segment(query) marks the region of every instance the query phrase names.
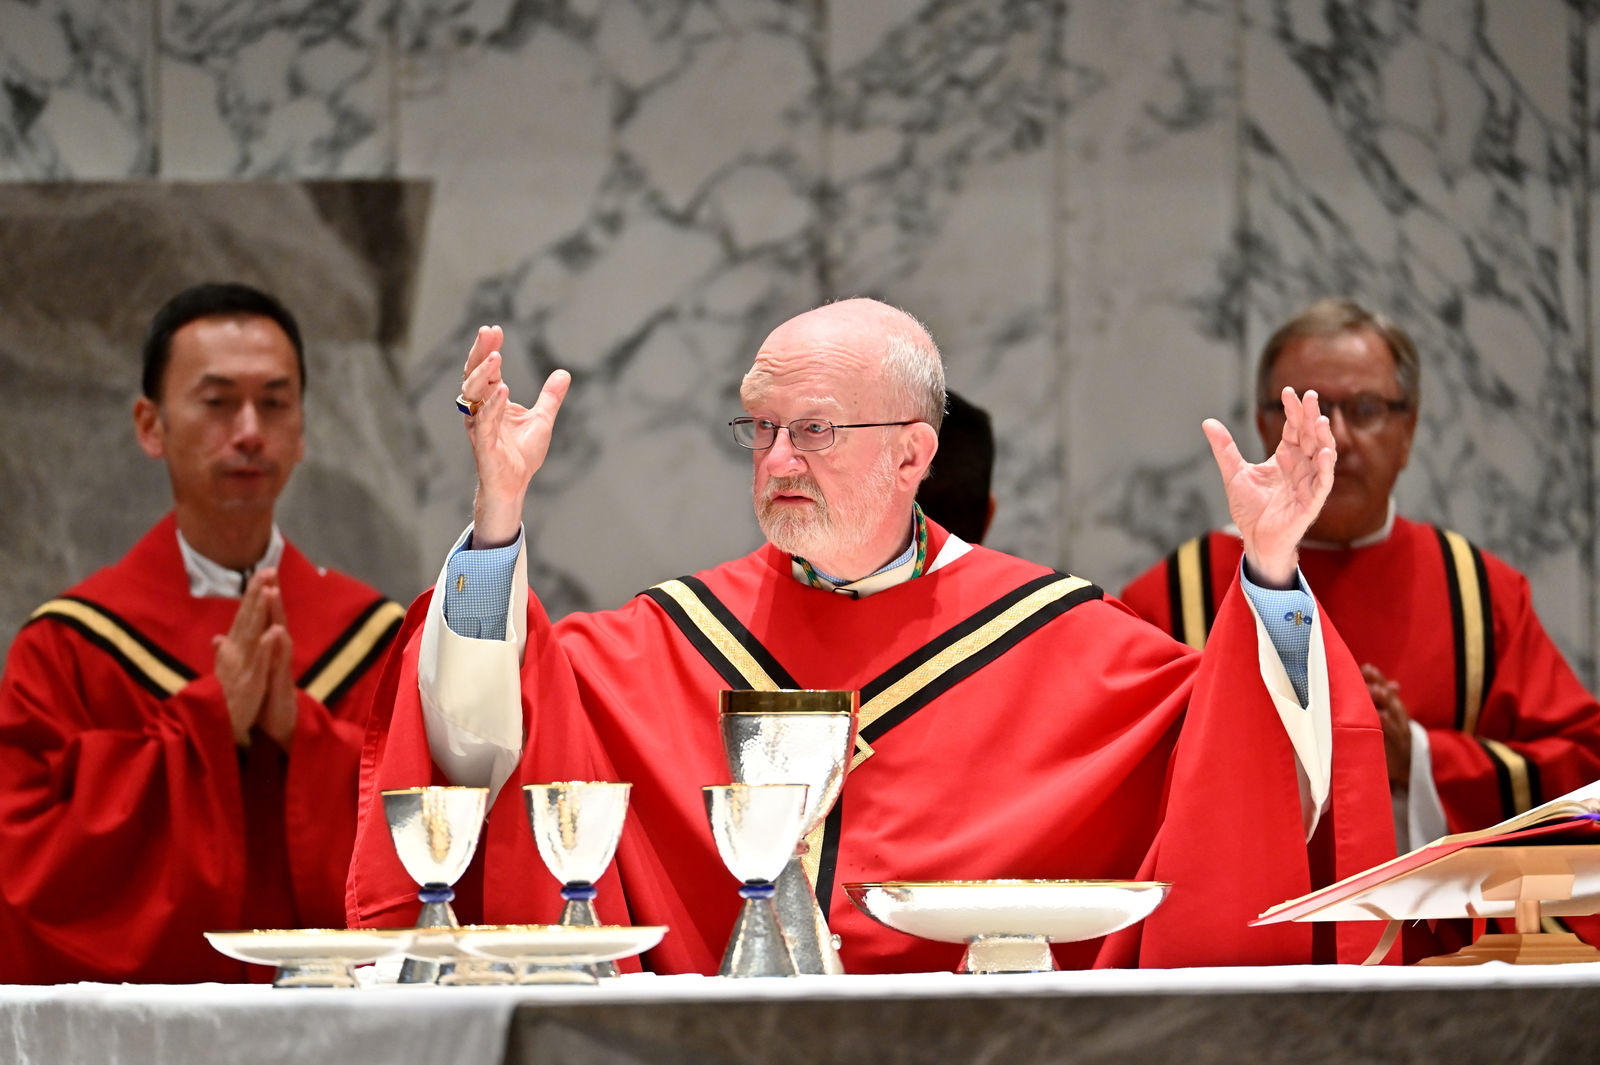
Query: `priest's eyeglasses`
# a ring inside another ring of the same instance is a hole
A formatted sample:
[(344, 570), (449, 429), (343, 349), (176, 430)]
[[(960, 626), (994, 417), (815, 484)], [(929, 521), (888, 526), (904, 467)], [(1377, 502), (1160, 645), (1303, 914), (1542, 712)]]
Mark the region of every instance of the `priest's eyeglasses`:
[(763, 418), (741, 417), (729, 421), (734, 441), (746, 449), (764, 450), (773, 446), (780, 428), (788, 431), (792, 447), (799, 451), (821, 451), (835, 444), (835, 430), (871, 427), (901, 426), (914, 424), (921, 419), (875, 423), (857, 423), (837, 425), (823, 419), (797, 419), (784, 426)]
[[(1363, 392), (1351, 396), (1336, 398), (1319, 395), (1318, 400), (1321, 411), (1330, 417), (1337, 410), (1348, 428), (1357, 431), (1374, 431), (1382, 427), (1391, 415), (1411, 410), (1412, 403), (1406, 399), (1392, 399), (1372, 392)], [(1281, 401), (1275, 400), (1260, 404), (1260, 412), (1267, 417), (1283, 418), (1284, 413)]]

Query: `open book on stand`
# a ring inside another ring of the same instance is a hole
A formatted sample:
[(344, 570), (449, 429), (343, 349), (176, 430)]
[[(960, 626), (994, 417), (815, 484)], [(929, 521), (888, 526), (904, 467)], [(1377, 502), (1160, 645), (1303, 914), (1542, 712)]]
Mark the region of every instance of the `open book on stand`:
[(1541, 931), (1542, 918), (1600, 913), (1600, 781), (1487, 828), (1447, 836), (1332, 885), (1269, 908), (1253, 924), (1294, 921), (1504, 918), (1516, 921), (1516, 934), (1488, 934), (1460, 953), (1432, 962), (1465, 964), (1486, 960), (1531, 961), (1600, 961), (1600, 952), (1568, 933)]

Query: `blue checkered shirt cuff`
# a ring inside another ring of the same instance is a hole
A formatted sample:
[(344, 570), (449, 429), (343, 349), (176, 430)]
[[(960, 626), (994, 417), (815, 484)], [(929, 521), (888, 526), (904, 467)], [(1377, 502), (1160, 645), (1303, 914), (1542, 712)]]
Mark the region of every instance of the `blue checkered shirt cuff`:
[(463, 637), (488, 640), (501, 640), (505, 638), (517, 557), (522, 543), (522, 534), (519, 530), (518, 538), (506, 547), (478, 550), (470, 549), (470, 538), (448, 559), (443, 613), (446, 623), (453, 632)]
[(1250, 599), (1276, 649), (1301, 705), (1308, 704), (1308, 653), (1315, 603), (1301, 573), (1296, 571), (1297, 588), (1286, 590), (1266, 589), (1250, 581), (1241, 562), (1240, 577), (1241, 588)]

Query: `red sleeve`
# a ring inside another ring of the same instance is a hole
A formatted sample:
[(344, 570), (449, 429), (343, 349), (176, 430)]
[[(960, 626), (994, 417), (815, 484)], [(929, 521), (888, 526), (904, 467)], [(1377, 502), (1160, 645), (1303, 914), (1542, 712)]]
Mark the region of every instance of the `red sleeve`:
[(404, 926), (414, 922), (418, 911), (417, 888), (400, 863), (388, 831), (380, 793), (385, 790), (448, 783), (431, 765), (417, 691), (416, 652), (432, 593), (428, 590), (412, 604), (386, 655), (374, 684), (359, 766), (356, 835), (344, 892), (348, 926)]
[(1325, 956), (1316, 947), (1311, 926), (1284, 924), (1252, 928), (1247, 923), (1269, 907), (1394, 856), (1394, 844), (1381, 732), (1357, 666), (1325, 618), (1323, 628), (1330, 677), (1333, 753), (1330, 806), (1310, 848), (1305, 840), (1292, 746), (1259, 674), (1258, 640), (1253, 616), (1235, 583), (1223, 599), (1193, 687), (1183, 728), (1171, 761), (1160, 826), (1139, 877), (1173, 883), (1169, 899), (1144, 922), (1112, 942), (1102, 962), (1158, 967), (1297, 963), (1316, 960), (1361, 961), (1371, 949), (1382, 928), (1343, 927)]
[(1497, 559), (1485, 557), (1494, 609), (1495, 672), (1473, 732), (1430, 728), (1428, 732), (1434, 777), (1452, 832), (1482, 828), (1600, 778), (1600, 706), (1578, 680), (1536, 616), (1527, 579)]
[(213, 951), (200, 934), (207, 929), (238, 928), (245, 863), (238, 759), (220, 687), (213, 676), (200, 678), (162, 700), (75, 649), (96, 653), (66, 627), (44, 620), (25, 627), (10, 648), (0, 692), (0, 888), (0, 918), (12, 948), (0, 962), (6, 981), (239, 979), (243, 968)]

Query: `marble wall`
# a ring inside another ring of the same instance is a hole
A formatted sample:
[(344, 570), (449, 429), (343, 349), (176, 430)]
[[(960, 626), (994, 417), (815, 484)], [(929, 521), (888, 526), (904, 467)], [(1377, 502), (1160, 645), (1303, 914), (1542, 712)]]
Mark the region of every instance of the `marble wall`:
[[(285, 279), (332, 379), (313, 383), (312, 451), (286, 531), (404, 597), (424, 584), (471, 506), (471, 465), (451, 403), (471, 331), (484, 320), (507, 326), (509, 379), (524, 396), (556, 365), (576, 376), (552, 457), (528, 503), (537, 582), (554, 611), (615, 604), (645, 585), (743, 551), (759, 540), (747, 503), (747, 459), (724, 435), (739, 375), (763, 334), (786, 315), (836, 295), (877, 294), (920, 315), (945, 347), (951, 385), (990, 409), (1001, 436), (993, 545), (1117, 586), (1225, 508), (1198, 422), (1217, 414), (1247, 437), (1252, 356), (1274, 323), (1316, 295), (1345, 292), (1395, 313), (1424, 349), (1425, 403), (1402, 509), (1456, 527), (1529, 571), (1546, 622), (1586, 676), (1596, 662), (1595, 307), (1590, 269), (1600, 177), (1591, 176), (1589, 141), (1600, 125), (1597, 4), (1548, 0), (677, 0), (0, 0), (0, 394), (42, 396), (0, 424), (0, 642), (40, 598), (117, 553), (162, 504), (161, 480), (134, 451), (126, 424), (137, 326), (171, 285), (229, 264), (259, 280)], [(110, 241), (96, 222), (108, 212), (139, 225)], [(88, 412), (94, 411), (93, 465), (81, 459)], [(19, 285), (20, 263), (55, 277)]]

